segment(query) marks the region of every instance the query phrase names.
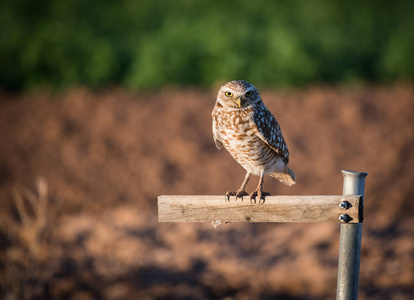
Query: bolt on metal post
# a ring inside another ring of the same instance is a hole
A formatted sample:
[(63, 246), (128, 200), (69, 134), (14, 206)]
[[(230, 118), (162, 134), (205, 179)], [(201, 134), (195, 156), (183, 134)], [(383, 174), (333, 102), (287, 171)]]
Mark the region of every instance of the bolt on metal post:
[[(362, 231), (362, 223), (350, 224), (344, 223), (340, 225), (340, 238), (339, 257), (338, 268), (337, 291), (337, 300), (356, 300), (358, 296), (359, 275)], [(364, 195), (365, 177), (369, 174), (342, 170), (344, 178), (343, 185), (343, 195)]]

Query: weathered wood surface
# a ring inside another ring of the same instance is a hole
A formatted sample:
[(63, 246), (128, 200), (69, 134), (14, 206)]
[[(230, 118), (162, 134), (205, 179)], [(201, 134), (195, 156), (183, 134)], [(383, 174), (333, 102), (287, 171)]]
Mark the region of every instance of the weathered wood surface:
[[(245, 197), (244, 201), (239, 200), (235, 202), (233, 197), (231, 197), (231, 202), (226, 202), (223, 195), (215, 196), (186, 195), (177, 196), (166, 195), (158, 197), (158, 218), (159, 222), (201, 222), (221, 220), (223, 222), (333, 222), (340, 223), (339, 216), (346, 213), (350, 218), (349, 223), (358, 223), (362, 222), (362, 196), (357, 196), (353, 195), (349, 196), (336, 195), (332, 196), (323, 195), (319, 196), (267, 196), (264, 204), (251, 204), (248, 197)], [(350, 204), (348, 209), (341, 209), (339, 205), (342, 201), (346, 201)]]

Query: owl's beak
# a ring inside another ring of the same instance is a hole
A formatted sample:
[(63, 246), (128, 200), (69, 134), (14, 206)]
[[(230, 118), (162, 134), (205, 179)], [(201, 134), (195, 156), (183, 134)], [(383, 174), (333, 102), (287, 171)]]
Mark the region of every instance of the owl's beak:
[(240, 98), (242, 97), (238, 97), (235, 101), (235, 103), (239, 106), (237, 107), (241, 107), (243, 103), (242, 99)]

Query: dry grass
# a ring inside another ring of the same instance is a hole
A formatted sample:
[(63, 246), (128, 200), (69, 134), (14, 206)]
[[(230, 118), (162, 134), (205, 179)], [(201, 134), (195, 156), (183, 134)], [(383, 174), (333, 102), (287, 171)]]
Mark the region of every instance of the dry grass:
[(60, 210), (62, 203), (57, 197), (52, 200), (48, 197), (48, 187), (47, 182), (44, 178), (39, 177), (36, 182), (36, 191), (32, 191), (26, 188), (15, 188), (13, 191), (13, 198), (17, 214), (16, 218), (9, 217), (3, 221), (4, 228), (7, 228), (7, 238), (9, 245), (6, 251), (6, 261), (2, 283), (6, 291), (5, 299), (32, 299), (43, 294), (42, 282), (52, 277), (54, 272), (52, 265), (51, 247), (53, 246), (53, 240), (51, 240), (53, 232), (53, 225)]

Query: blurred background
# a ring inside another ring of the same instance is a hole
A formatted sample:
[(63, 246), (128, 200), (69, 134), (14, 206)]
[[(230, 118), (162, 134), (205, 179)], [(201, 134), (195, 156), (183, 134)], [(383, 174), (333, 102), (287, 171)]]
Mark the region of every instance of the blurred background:
[[(265, 189), (273, 194), (309, 195), (342, 193), (342, 169), (367, 172), (359, 299), (411, 299), (414, 292), (414, 169), (414, 55), (414, 2), (410, 1), (254, 1), (106, 1), (52, 0), (48, 1), (4, 0), (0, 12), (0, 228), (0, 297), (6, 299), (331, 299), (335, 298), (340, 226), (336, 224), (227, 224), (216, 230), (209, 224), (166, 224), (157, 222), (157, 196), (164, 194), (222, 194), (239, 186), (246, 172), (224, 151), (216, 150), (211, 133), (211, 113), (219, 86), (233, 79), (244, 79), (254, 84), (260, 91), (265, 103), (279, 121), (290, 150), (290, 166), (296, 173), (298, 185), (287, 187), (269, 177), (265, 179)], [(247, 191), (252, 191), (257, 182), (253, 179)]]

